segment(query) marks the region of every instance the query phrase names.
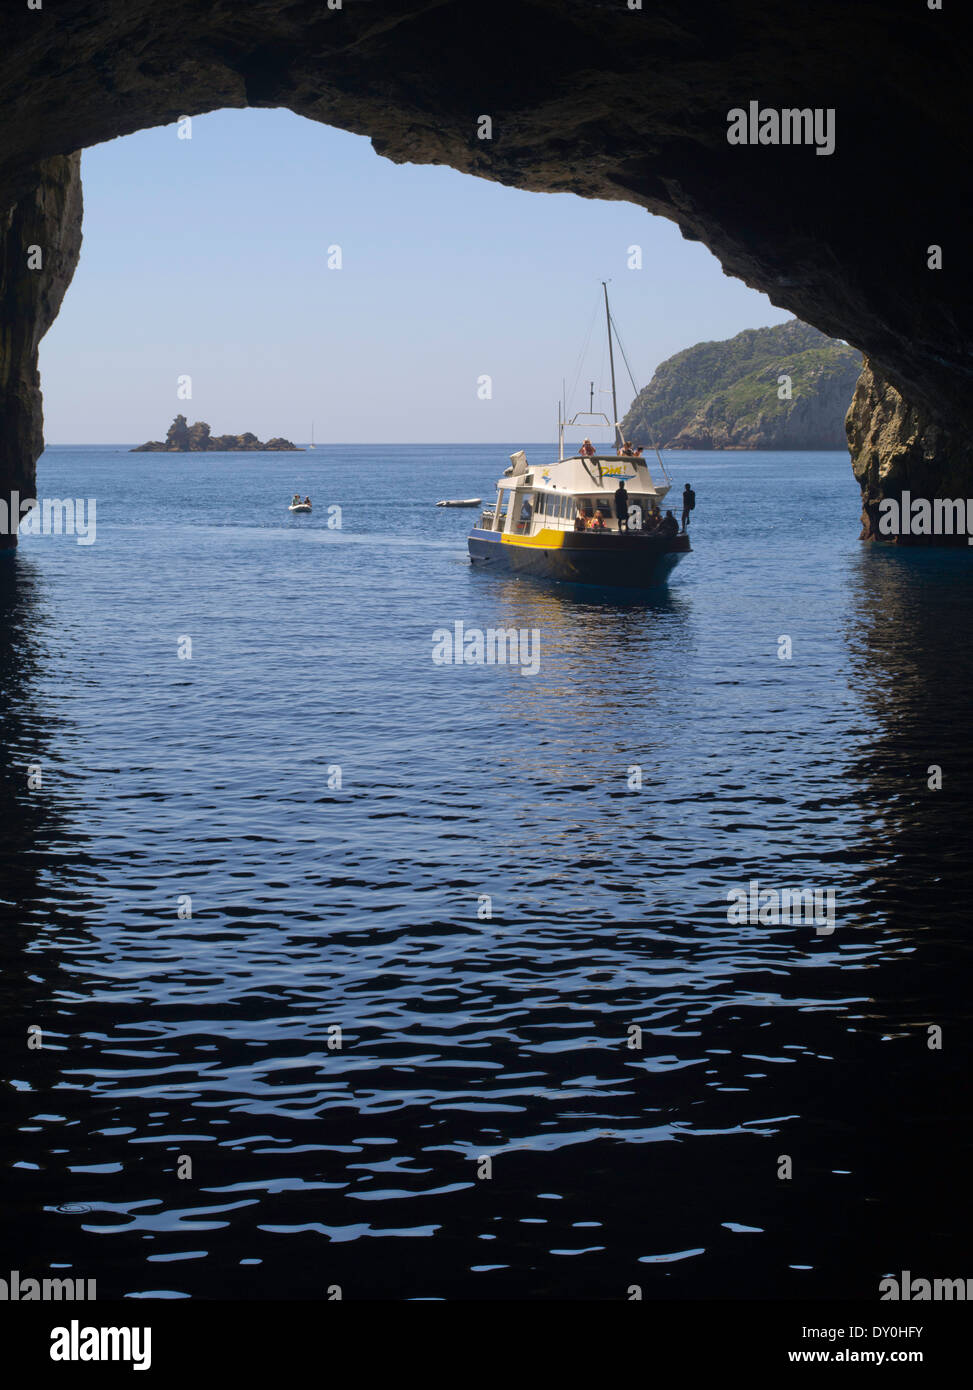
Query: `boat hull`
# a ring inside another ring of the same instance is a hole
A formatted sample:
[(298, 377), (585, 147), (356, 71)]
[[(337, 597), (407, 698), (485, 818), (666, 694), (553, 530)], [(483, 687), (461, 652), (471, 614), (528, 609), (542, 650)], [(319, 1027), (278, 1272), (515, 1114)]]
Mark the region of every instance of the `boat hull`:
[(467, 540), (472, 564), (540, 579), (601, 586), (647, 589), (663, 586), (676, 564), (690, 549), (688, 536), (682, 533), (672, 538), (642, 534), (542, 531), (536, 536), (524, 537), (474, 528)]

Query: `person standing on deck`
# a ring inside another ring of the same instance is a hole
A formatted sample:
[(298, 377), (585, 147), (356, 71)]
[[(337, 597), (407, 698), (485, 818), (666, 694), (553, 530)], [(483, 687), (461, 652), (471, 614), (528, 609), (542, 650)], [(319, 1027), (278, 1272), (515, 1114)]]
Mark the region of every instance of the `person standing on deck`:
[(625, 484), (622, 480), (614, 493), (615, 509), (619, 532), (623, 530), (628, 533), (628, 520), (629, 498)]
[(688, 482), (684, 485), (681, 528), (684, 533), (687, 530), (690, 519), (690, 513), (694, 509), (696, 500), (694, 491)]

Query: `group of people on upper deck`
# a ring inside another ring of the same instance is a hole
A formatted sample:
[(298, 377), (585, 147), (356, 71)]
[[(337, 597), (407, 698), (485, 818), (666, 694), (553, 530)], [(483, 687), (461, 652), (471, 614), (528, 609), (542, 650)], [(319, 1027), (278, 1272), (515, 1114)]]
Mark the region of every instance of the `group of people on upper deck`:
[[(616, 455), (622, 457), (642, 458), (643, 453), (643, 447), (634, 445), (629, 441), (625, 441), (617, 448)], [(595, 457), (597, 452), (590, 439), (586, 438), (579, 449), (579, 457)]]

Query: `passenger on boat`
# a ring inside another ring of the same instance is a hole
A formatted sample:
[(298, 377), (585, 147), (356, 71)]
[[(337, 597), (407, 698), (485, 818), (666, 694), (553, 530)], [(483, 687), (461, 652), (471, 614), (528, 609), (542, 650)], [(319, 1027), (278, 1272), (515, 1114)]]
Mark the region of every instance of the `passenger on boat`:
[(660, 529), (662, 535), (670, 538), (676, 536), (679, 532), (679, 525), (671, 510), (667, 510), (665, 517), (662, 522)]
[(301, 500), (300, 496), (297, 492), (293, 497), (291, 505), (300, 505)]
[(583, 513), (579, 510), (574, 522), (574, 530), (578, 532), (582, 532), (586, 530), (586, 522)]
[(305, 496), (304, 501), (304, 505), (311, 506), (311, 500), (309, 496)]
[(681, 531), (686, 532), (690, 519), (690, 513), (694, 509), (696, 500), (694, 491), (688, 482), (684, 486), (681, 526)]
[(579, 450), (579, 457), (594, 457), (596, 452), (594, 447), (591, 442), (587, 437), (583, 442)]
[(659, 509), (657, 502), (652, 501), (645, 523), (645, 529), (651, 531), (657, 530), (661, 524), (662, 520), (662, 515)]
[(599, 510), (594, 516), (590, 524), (590, 529), (594, 531), (605, 531), (604, 517)]
[(618, 524), (618, 530), (628, 532), (628, 520), (629, 496), (623, 480), (614, 493), (615, 513)]

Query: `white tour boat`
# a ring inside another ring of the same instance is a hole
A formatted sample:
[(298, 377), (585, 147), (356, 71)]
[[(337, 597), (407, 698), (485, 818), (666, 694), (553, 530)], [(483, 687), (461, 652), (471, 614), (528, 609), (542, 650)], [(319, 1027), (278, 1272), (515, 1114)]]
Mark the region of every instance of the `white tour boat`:
[[(660, 454), (655, 450), (660, 472), (654, 476), (645, 458), (625, 452), (618, 420), (612, 340), (614, 326), (608, 302), (607, 285), (603, 284), (611, 374), (612, 418), (592, 410), (576, 414), (569, 421), (559, 408), (559, 458), (547, 464), (531, 466), (522, 450), (510, 456), (511, 465), (498, 481), (496, 503), (485, 509), (468, 538), (470, 562), (533, 577), (578, 583), (650, 589), (664, 583), (678, 561), (691, 550), (689, 539), (671, 513), (663, 517), (662, 504), (672, 486)], [(565, 430), (573, 426), (593, 431), (607, 427), (614, 431), (614, 452), (584, 444), (579, 452), (565, 457)]]

